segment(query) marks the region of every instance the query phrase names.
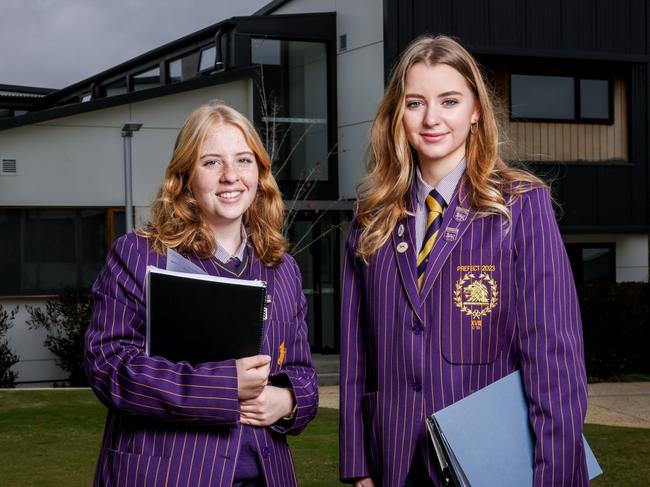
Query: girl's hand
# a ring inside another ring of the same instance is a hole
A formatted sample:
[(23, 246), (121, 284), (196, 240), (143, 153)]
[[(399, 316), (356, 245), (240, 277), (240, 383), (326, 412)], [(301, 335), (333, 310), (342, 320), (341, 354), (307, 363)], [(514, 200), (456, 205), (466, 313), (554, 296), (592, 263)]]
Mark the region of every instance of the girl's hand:
[(257, 355), (236, 360), (238, 388), (238, 398), (240, 401), (254, 398), (259, 396), (263, 391), (268, 382), (268, 377), (270, 370), (270, 365), (271, 357), (266, 355)]
[(294, 402), (293, 395), (290, 389), (283, 388), (267, 385), (257, 397), (241, 401), (240, 406), (240, 419), (241, 423), (253, 426), (268, 426), (277, 422), (278, 420), (291, 414), (294, 406)]

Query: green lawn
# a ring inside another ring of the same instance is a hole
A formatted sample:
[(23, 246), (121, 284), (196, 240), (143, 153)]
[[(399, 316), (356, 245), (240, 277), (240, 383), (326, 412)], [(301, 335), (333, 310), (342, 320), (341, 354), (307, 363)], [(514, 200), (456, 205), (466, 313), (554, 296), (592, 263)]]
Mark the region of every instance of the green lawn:
[[(89, 391), (0, 391), (0, 486), (22, 487), (37, 486), (86, 486), (91, 483), (96, 456), (99, 448), (105, 413), (105, 409)], [(650, 476), (650, 462), (646, 459), (650, 448), (650, 430), (587, 425), (584, 432), (606, 474), (591, 484), (597, 487), (620, 485), (629, 486), (646, 486)], [(331, 486), (337, 484), (337, 428), (338, 414), (337, 410), (322, 408), (315, 420), (301, 436), (290, 439), (301, 486)]]

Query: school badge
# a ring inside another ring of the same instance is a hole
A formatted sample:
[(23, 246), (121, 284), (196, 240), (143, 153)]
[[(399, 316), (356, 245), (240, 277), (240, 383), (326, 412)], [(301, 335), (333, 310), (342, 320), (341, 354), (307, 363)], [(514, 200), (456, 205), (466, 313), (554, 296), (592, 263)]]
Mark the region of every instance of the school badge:
[[(481, 330), (482, 326), (482, 317), (490, 313), (497, 303), (499, 295), (497, 282), (493, 279), (489, 273), (485, 271), (481, 272), (478, 275), (473, 272), (467, 272), (456, 282), (454, 293), (454, 302), (461, 312), (471, 317), (471, 330)], [(475, 267), (479, 269), (488, 267), (493, 271), (495, 266), (458, 266), (459, 270)]]
[(285, 343), (286, 342), (282, 341), (279, 347), (278, 354), (277, 364), (280, 369), (283, 365), (286, 357), (286, 348)]

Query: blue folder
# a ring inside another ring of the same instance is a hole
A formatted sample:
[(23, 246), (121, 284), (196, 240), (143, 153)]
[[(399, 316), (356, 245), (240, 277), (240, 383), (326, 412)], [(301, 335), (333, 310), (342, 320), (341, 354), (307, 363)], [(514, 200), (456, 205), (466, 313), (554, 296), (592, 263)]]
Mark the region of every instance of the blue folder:
[[(448, 485), (479, 487), (520, 487), (533, 485), (533, 471), (534, 453), (533, 434), (528, 415), (528, 406), (525, 396), (520, 372), (516, 371), (455, 403), (431, 415), (426, 422), (443, 473), (449, 473)], [(589, 446), (583, 436), (589, 479), (601, 475), (602, 471)]]

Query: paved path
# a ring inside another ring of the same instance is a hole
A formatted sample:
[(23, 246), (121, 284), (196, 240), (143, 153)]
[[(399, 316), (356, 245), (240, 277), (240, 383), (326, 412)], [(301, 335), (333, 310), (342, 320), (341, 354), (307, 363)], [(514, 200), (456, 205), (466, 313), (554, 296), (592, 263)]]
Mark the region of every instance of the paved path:
[[(602, 383), (589, 385), (589, 402), (586, 423), (643, 428), (650, 428), (650, 382), (635, 382), (631, 383)], [(320, 407), (338, 408), (339, 394), (338, 386), (322, 386), (320, 390)]]
[(632, 382), (630, 383), (601, 383), (589, 385), (589, 401), (586, 422), (605, 425), (644, 428), (650, 428), (650, 382)]

